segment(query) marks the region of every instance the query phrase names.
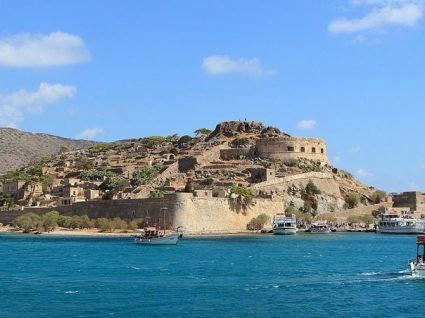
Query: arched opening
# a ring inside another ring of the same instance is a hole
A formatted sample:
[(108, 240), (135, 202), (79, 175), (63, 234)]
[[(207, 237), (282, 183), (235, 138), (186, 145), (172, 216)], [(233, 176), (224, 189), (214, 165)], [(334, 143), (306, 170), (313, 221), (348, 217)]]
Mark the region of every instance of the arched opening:
[(312, 147), (312, 153), (316, 153), (316, 148), (314, 147)]

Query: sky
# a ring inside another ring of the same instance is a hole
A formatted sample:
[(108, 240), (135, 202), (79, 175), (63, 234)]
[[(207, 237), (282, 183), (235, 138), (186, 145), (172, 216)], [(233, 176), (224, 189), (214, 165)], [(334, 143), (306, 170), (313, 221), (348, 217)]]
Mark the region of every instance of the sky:
[(220, 121), (237, 120), (260, 121), (295, 136), (321, 137), (326, 140), (329, 159), (334, 166), (348, 171), (365, 184), (390, 192), (411, 191), (425, 191), (425, 0), (322, 0), (273, 1), (269, 0), (138, 1), (26, 0), (0, 0), (0, 127), (13, 127), (26, 131), (47, 133), (64, 137), (108, 141), (156, 135), (191, 134), (199, 127), (213, 129)]

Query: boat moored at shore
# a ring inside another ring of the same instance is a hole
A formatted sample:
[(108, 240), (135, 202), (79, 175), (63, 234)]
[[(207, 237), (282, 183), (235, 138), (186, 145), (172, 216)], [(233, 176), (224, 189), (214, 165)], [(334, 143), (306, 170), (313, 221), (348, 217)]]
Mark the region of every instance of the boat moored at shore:
[(404, 216), (401, 216), (396, 213), (392, 212), (386, 212), (378, 216), (378, 230), (380, 233), (401, 234), (419, 234), (424, 233), (425, 229), (425, 220), (423, 219), (412, 218)]
[(277, 213), (273, 218), (273, 234), (282, 235), (292, 235), (297, 233), (297, 229), (296, 218), (294, 214), (288, 216), (283, 213)]
[(327, 222), (323, 221), (319, 221), (317, 222), (313, 222), (310, 227), (306, 232), (312, 233), (315, 234), (326, 234), (331, 233), (331, 229)]

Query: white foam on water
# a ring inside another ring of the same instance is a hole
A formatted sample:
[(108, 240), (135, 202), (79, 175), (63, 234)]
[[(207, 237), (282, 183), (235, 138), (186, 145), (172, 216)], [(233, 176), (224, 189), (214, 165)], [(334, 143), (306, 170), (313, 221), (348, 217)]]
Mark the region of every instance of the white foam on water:
[(63, 293), (68, 294), (76, 294), (80, 292), (77, 290), (73, 290), (75, 291), (69, 290), (71, 291), (66, 291)]

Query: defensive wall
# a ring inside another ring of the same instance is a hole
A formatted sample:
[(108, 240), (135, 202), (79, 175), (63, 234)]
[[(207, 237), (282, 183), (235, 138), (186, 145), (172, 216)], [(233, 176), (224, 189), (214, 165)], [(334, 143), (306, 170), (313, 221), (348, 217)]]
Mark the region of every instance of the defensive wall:
[(166, 224), (175, 228), (183, 225), (185, 233), (194, 234), (235, 233), (246, 230), (247, 225), (251, 219), (263, 213), (270, 215), (270, 223), (274, 214), (283, 211), (283, 200), (275, 201), (271, 199), (255, 199), (256, 204), (246, 209), (237, 203), (237, 199), (221, 198), (198, 198), (189, 193), (177, 193), (162, 199), (144, 199), (110, 200), (79, 202), (69, 206), (42, 208), (29, 207), (22, 210), (0, 212), (0, 223), (8, 223), (20, 215), (32, 212), (40, 215), (53, 210), (57, 211), (63, 215), (87, 215), (91, 218), (98, 218), (102, 217), (109, 218), (118, 217), (128, 220), (136, 218), (141, 218), (153, 225), (163, 223), (161, 208), (166, 208)]
[(304, 158), (312, 160), (317, 160), (324, 164), (330, 163), (327, 158), (326, 143), (324, 140), (317, 138), (287, 137), (275, 137), (273, 138), (261, 138), (256, 141), (256, 151), (258, 156), (263, 158), (276, 159), (287, 161), (285, 160)]

